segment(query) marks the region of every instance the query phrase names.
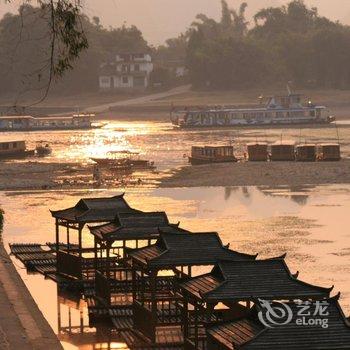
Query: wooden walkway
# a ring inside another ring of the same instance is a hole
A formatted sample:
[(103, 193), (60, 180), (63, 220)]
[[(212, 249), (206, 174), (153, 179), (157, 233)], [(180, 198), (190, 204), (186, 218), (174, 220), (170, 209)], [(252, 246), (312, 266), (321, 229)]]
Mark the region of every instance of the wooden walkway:
[[(30, 350), (35, 349), (42, 350), (47, 349), (54, 350), (63, 349), (59, 341), (37, 306), (30, 294), (7, 253), (0, 242), (0, 349), (13, 349)], [(31, 246), (32, 251), (37, 248)]]
[[(22, 262), (27, 269), (32, 272), (37, 272), (43, 275), (47, 278), (51, 278), (56, 282), (63, 280), (57, 278), (56, 271), (56, 247), (55, 243), (49, 243), (43, 244), (32, 243), (18, 244), (11, 244), (9, 245), (12, 256), (13, 255)], [(60, 244), (60, 249), (66, 249), (68, 245)], [(70, 247), (78, 247), (76, 245)]]

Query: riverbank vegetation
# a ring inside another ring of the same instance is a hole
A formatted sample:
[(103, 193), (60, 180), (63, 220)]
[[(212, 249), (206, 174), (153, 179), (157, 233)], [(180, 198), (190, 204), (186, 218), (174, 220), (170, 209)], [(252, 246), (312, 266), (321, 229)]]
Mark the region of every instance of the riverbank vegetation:
[[(196, 90), (235, 90), (259, 89), (263, 91), (276, 87), (280, 89), (289, 82), (294, 89), (350, 89), (350, 27), (330, 20), (319, 15), (317, 9), (306, 6), (302, 0), (294, 0), (286, 5), (261, 9), (249, 22), (246, 16), (247, 3), (243, 2), (237, 9), (231, 9), (225, 0), (221, 0), (222, 12), (220, 21), (201, 14), (197, 15), (191, 26), (178, 37), (167, 40), (165, 44), (157, 47), (149, 46), (138, 27), (125, 25), (119, 28), (104, 28), (97, 16), (92, 18), (79, 14), (79, 20), (87, 41), (78, 58), (71, 62), (72, 70), (55, 81), (52, 88), (53, 96), (68, 96), (98, 92), (98, 76), (101, 63), (112, 60), (117, 52), (151, 52), (155, 64), (153, 78), (158, 81), (161, 77), (165, 82), (162, 87), (172, 86), (171, 76), (156, 62), (177, 61), (184, 62), (188, 70), (188, 81)], [(49, 65), (46, 71), (42, 72), (42, 62), (46, 62), (50, 46), (50, 38), (47, 34), (46, 9), (34, 7), (27, 3), (21, 6), (18, 14), (6, 14), (0, 21), (0, 70), (1, 74), (0, 87), (0, 97), (16, 95), (16, 101), (25, 100), (27, 95), (32, 95), (41, 89), (49, 71)]]
[(222, 0), (222, 12), (221, 21), (216, 21), (203, 15), (199, 15), (188, 32), (187, 62), (192, 84), (199, 88), (205, 87), (226, 89), (262, 86), (292, 82), (299, 87), (338, 88), (350, 88), (350, 82), (350, 27), (330, 20), (319, 15), (316, 8), (308, 8), (302, 0), (295, 0), (284, 6), (265, 8), (256, 13), (253, 19), (253, 23), (249, 23), (245, 17), (246, 3), (242, 3), (238, 10), (230, 9), (226, 1)]

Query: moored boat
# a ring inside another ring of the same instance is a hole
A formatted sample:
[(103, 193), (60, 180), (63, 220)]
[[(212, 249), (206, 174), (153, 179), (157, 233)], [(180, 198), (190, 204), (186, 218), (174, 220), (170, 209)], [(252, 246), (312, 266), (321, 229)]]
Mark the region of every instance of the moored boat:
[(324, 143), (318, 145), (317, 156), (318, 160), (325, 161), (338, 161), (341, 159), (340, 144), (338, 143)]
[(6, 141), (0, 142), (0, 159), (17, 159), (24, 158), (29, 156), (33, 156), (35, 152), (35, 150), (27, 150), (25, 141), (20, 140), (22, 141)]
[(267, 161), (268, 159), (268, 144), (265, 142), (252, 142), (247, 144), (247, 148), (248, 158), (249, 161)]
[(71, 116), (59, 117), (49, 117), (51, 116), (44, 117), (22, 116), (0, 116), (0, 131), (26, 131), (49, 130), (73, 130), (86, 129), (101, 128), (106, 124), (96, 124), (92, 123), (93, 114), (75, 114)]
[(315, 105), (309, 100), (305, 106), (302, 103), (300, 94), (290, 94), (282, 96), (275, 96), (268, 98), (266, 105), (264, 107), (252, 108), (232, 108), (222, 107), (198, 109), (193, 109), (187, 108), (183, 110), (176, 111), (172, 111), (170, 118), (172, 123), (176, 126), (183, 128), (214, 127), (256, 126), (261, 125), (289, 125), (312, 124), (325, 124), (330, 123), (335, 120), (329, 113), (328, 109), (324, 106)]
[(297, 161), (316, 161), (316, 145), (314, 144), (301, 144), (296, 146), (295, 156)]
[(234, 150), (233, 146), (192, 146), (191, 151), (191, 155), (188, 157), (189, 161), (192, 165), (196, 165), (212, 163), (217, 163), (234, 162), (238, 161), (234, 154)]
[(155, 169), (154, 162), (147, 160), (141, 159), (138, 152), (133, 152), (126, 150), (121, 151), (117, 151), (111, 152), (113, 151), (107, 153), (107, 157), (100, 158), (96, 157), (91, 157), (90, 159), (102, 167), (113, 169), (121, 169), (125, 170), (125, 169), (129, 168), (133, 170), (150, 170)]
[(270, 146), (270, 160), (273, 161), (294, 161), (295, 159), (295, 142), (293, 141), (282, 141), (282, 140), (276, 142)]

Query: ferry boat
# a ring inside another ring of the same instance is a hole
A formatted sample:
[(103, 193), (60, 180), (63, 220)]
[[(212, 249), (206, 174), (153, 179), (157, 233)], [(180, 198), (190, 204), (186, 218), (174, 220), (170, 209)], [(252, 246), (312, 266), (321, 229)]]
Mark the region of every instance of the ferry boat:
[(22, 116), (0, 116), (0, 131), (26, 131), (49, 130), (61, 130), (84, 129), (89, 129), (102, 127), (104, 125), (94, 125), (92, 122), (93, 114), (75, 114), (71, 116), (61, 117), (44, 117)]
[(171, 122), (176, 126), (183, 128), (216, 127), (224, 127), (264, 125), (282, 125), (305, 124), (325, 124), (330, 123), (335, 120), (329, 113), (328, 109), (324, 106), (315, 105), (310, 101), (304, 106), (301, 100), (302, 94), (290, 94), (282, 96), (275, 96), (268, 98), (266, 106), (257, 108), (229, 108), (223, 107), (208, 109), (188, 109), (171, 112)]
[(0, 142), (0, 159), (18, 159), (27, 157), (34, 156), (35, 152), (35, 150), (27, 150), (25, 141), (19, 140), (21, 141), (4, 141)]
[(122, 169), (143, 170), (147, 170), (145, 169), (151, 170), (155, 169), (154, 162), (147, 160), (141, 159), (138, 152), (133, 152), (126, 150), (121, 151), (114, 151), (108, 152), (106, 157), (102, 158), (92, 157), (90, 159), (95, 162), (98, 166), (111, 169), (115, 168)]
[(191, 154), (188, 158), (191, 165), (196, 165), (214, 163), (237, 162), (237, 159), (234, 154), (234, 150), (233, 146), (192, 146), (191, 150)]

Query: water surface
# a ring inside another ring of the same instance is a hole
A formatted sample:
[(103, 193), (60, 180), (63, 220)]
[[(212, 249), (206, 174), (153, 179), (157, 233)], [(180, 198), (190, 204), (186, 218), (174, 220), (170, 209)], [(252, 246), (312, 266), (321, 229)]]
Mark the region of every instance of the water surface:
[[(259, 258), (276, 257), (288, 252), (287, 261), (293, 273), (300, 271), (300, 279), (314, 284), (328, 287), (335, 285), (334, 293), (342, 292), (341, 303), (346, 313), (350, 313), (350, 218), (350, 185), (337, 185), (335, 186), (301, 187), (290, 188), (286, 187), (275, 188), (261, 187), (225, 187), (166, 189), (129, 189), (125, 196), (130, 205), (145, 211), (166, 210), (171, 222), (175, 223), (180, 221), (181, 226), (195, 232), (218, 231), (224, 244), (230, 243), (230, 248), (252, 254), (259, 253)], [(54, 240), (54, 222), (48, 209), (60, 209), (74, 205), (81, 197), (110, 196), (117, 193), (103, 190), (93, 191), (80, 191), (24, 192), (0, 193), (0, 204), (6, 211), (4, 237), (5, 244), (12, 242), (38, 242), (43, 243)], [(122, 348), (126, 346), (116, 339), (108, 341), (109, 337), (103, 336), (88, 326), (87, 310), (85, 303), (61, 292), (58, 294), (56, 284), (40, 275), (28, 275), (19, 261), (14, 260), (17, 268), (43, 313), (55, 331), (61, 330), (60, 339), (64, 340), (65, 349), (87, 349)], [(83, 239), (91, 244), (91, 239), (87, 233)]]

